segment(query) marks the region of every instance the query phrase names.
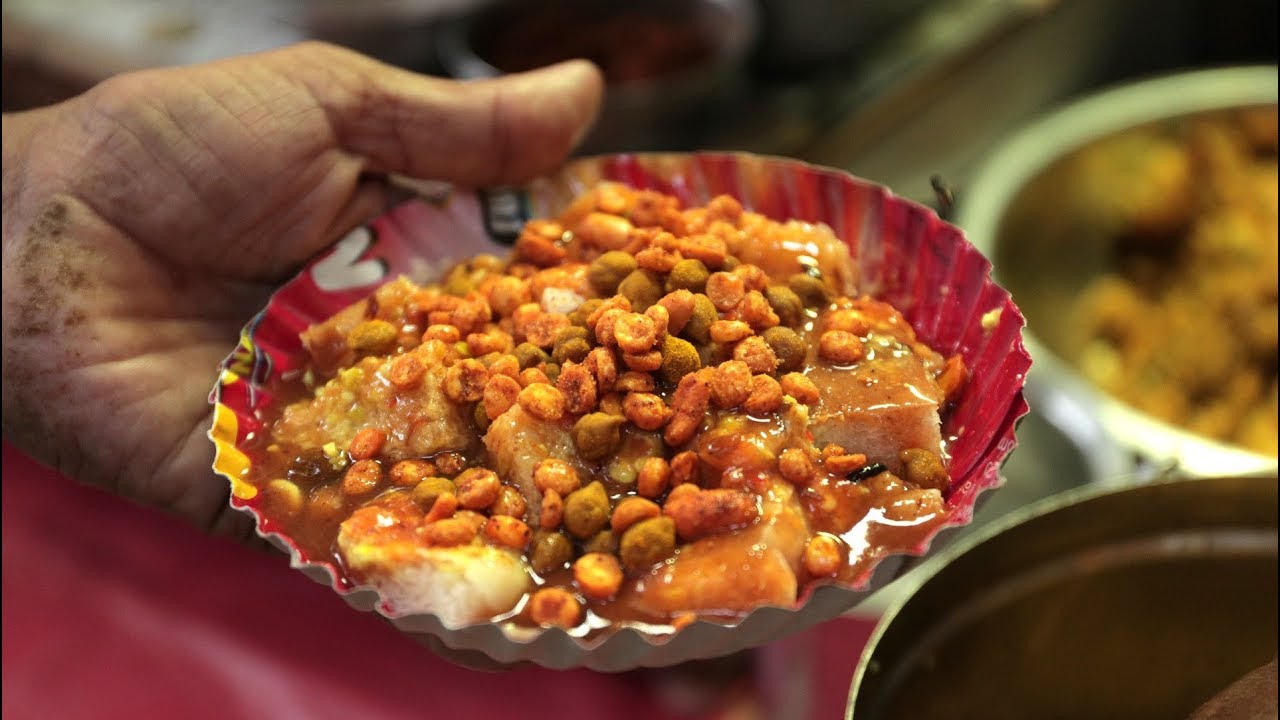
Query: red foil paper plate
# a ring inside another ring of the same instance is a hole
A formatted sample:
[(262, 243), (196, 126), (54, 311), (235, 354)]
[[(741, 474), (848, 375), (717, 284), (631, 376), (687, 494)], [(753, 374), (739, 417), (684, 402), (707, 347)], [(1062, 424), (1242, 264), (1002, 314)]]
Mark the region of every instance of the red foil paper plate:
[[(897, 197), (883, 187), (840, 172), (790, 160), (738, 154), (701, 153), (616, 155), (579, 160), (523, 189), (477, 193), (442, 190), (437, 196), (409, 201), (346, 236), (280, 290), (243, 331), (240, 344), (226, 362), (211, 396), (216, 416), (209, 434), (218, 449), (213, 468), (232, 482), (232, 506), (256, 517), (258, 533), (291, 554), (293, 566), (337, 591), (356, 609), (380, 612), (401, 630), (456, 650), (478, 652), (500, 662), (532, 661), (550, 667), (584, 666), (611, 671), (717, 656), (752, 647), (840, 614), (898, 575), (907, 557), (924, 555), (939, 531), (969, 524), (980, 494), (1001, 484), (1000, 466), (1015, 446), (1014, 427), (1028, 409), (1022, 393), (1031, 360), (1022, 343), (1024, 318), (1007, 293), (990, 279), (990, 263), (954, 228), (924, 206)], [(733, 625), (699, 621), (672, 635), (656, 636), (625, 628), (584, 641), (556, 628), (541, 630), (491, 622), (450, 629), (433, 615), (396, 615), (372, 589), (343, 582), (331, 558), (307, 558), (257, 510), (257, 489), (246, 480), (254, 458), (245, 440), (265, 430), (259, 417), (273, 402), (271, 379), (303, 367), (307, 359), (298, 334), (401, 274), (421, 283), (437, 278), (451, 265), (484, 251), (504, 255), (525, 219), (556, 216), (572, 199), (604, 179), (675, 194), (687, 205), (703, 204), (722, 192), (737, 198), (744, 207), (776, 219), (825, 223), (848, 244), (860, 273), (859, 289), (896, 305), (924, 341), (944, 355), (960, 352), (971, 371), (971, 380), (943, 423), (943, 436), (950, 439), (952, 485), (946, 494), (950, 519), (908, 554), (886, 555), (850, 585), (819, 585), (806, 592), (793, 607), (763, 606)]]

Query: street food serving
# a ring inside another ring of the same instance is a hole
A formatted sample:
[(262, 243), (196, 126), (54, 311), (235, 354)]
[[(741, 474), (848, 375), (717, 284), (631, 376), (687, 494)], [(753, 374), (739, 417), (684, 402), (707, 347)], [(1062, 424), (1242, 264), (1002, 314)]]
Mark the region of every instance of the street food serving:
[(507, 260), (484, 254), (454, 268), (439, 283), (421, 286), (401, 277), (301, 334), (310, 361), (305, 371), (280, 381), (248, 480), (258, 487), (257, 510), (291, 539), (305, 559), (333, 561), (350, 583), (376, 587), (391, 613), (433, 613), (451, 627), (489, 621), (566, 628), (583, 635), (623, 626), (668, 633), (695, 619), (731, 621), (762, 605), (792, 606), (814, 582), (852, 582), (880, 558), (915, 546), (946, 520), (947, 454), (940, 421), (968, 378), (964, 362), (928, 348), (894, 307), (859, 292), (849, 250), (825, 225), (775, 222), (722, 195), (701, 207), (682, 207), (677, 197), (605, 182), (579, 197), (557, 218), (528, 221)]

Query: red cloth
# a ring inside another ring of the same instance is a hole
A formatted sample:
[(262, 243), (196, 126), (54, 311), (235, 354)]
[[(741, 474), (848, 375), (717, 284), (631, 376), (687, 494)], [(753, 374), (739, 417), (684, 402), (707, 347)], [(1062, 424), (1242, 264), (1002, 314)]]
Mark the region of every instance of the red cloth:
[[(832, 718), (842, 715), (849, 680), (871, 627), (866, 621), (840, 619), (755, 652), (745, 659), (656, 671), (616, 674), (524, 668), (498, 674), (471, 671), (443, 661), (374, 616), (352, 610), (330, 590), (289, 569), (285, 561), (225, 539), (205, 536), (179, 521), (68, 480), (34, 462), (5, 443), (3, 453), (3, 713), (5, 718), (218, 718), (424, 718), (518, 717), (527, 720), (591, 717), (664, 719), (687, 718), (769, 717)], [(696, 711), (682, 710), (681, 691), (697, 678), (715, 689)]]

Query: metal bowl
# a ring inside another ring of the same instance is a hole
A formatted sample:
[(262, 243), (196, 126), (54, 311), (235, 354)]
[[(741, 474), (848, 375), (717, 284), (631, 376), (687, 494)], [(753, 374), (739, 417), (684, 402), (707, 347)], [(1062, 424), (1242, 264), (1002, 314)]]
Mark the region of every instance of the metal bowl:
[(995, 277), (1012, 291), (1029, 318), (1028, 347), (1037, 363), (1028, 383), (1028, 396), (1035, 408), (1066, 433), (1075, 435), (1099, 426), (1121, 455), (1103, 463), (1132, 478), (1150, 478), (1155, 471), (1173, 467), (1186, 474), (1204, 476), (1275, 472), (1277, 459), (1199, 436), (1148, 415), (1095, 388), (1052, 349), (1049, 340), (1060, 333), (1064, 303), (1105, 267), (1106, 250), (1083, 236), (1071, 246), (1051, 248), (1050, 233), (1018, 237), (1016, 243), (1001, 235), (1019, 194), (1059, 160), (1094, 141), (1156, 121), (1231, 108), (1275, 103), (1277, 98), (1277, 68), (1270, 66), (1217, 69), (1174, 75), (1125, 86), (1095, 95), (1052, 113), (1018, 133), (992, 155), (962, 192), (955, 221), (993, 263)]
[(886, 718), (1182, 718), (1239, 677), (1273, 659), (1277, 644), (1277, 478), (1185, 478), (1116, 490), (1088, 488), (1068, 492), (1018, 510), (929, 560), (917, 590), (883, 615), (854, 676), (846, 717), (867, 720)]

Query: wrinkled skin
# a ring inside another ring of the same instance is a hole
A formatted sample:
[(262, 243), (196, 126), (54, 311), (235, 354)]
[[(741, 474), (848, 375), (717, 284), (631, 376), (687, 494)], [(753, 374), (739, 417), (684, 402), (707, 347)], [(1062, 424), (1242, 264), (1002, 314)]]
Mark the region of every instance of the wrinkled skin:
[(355, 226), (384, 210), (393, 197), (386, 172), (475, 186), (524, 180), (559, 165), (594, 117), (602, 89), (598, 72), (586, 62), (566, 63), (544, 71), (466, 85), (414, 75), (332, 46), (313, 43), (214, 63), (120, 75), (62, 104), (3, 117), (3, 428), (6, 439), (65, 474), (174, 513), (214, 531), (248, 534), (245, 517), (227, 510), (228, 483), (212, 474), (208, 395), (218, 362), (235, 346), (241, 326), (300, 264)]

